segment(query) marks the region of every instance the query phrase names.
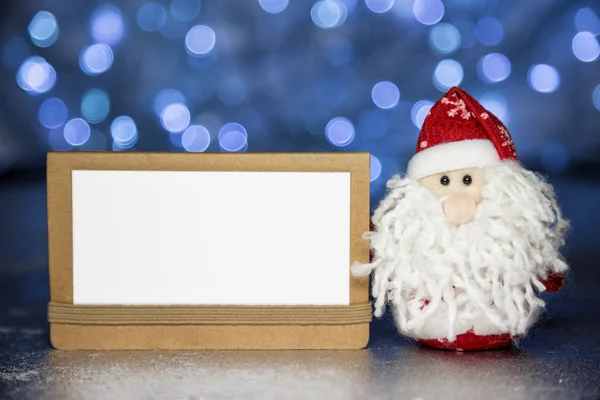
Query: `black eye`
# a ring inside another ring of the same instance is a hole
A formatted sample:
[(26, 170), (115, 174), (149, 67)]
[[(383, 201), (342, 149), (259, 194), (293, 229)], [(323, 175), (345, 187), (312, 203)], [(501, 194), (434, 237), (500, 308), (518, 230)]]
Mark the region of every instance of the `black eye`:
[(465, 175), (463, 178), (463, 183), (466, 185), (470, 185), (472, 183), (472, 179), (470, 175)]
[(440, 178), (440, 183), (445, 186), (449, 184), (450, 182), (450, 180), (448, 176), (445, 175)]

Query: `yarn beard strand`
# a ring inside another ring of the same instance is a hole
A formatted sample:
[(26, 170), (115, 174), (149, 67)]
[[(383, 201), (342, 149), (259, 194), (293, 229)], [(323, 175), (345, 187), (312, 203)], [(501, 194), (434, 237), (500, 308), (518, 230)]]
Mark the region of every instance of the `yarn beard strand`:
[(453, 342), (457, 335), (473, 329), (475, 334), (483, 335), (507, 333), (514, 337), (523, 336), (537, 319), (545, 304), (537, 295), (546, 289), (540, 280), (546, 278), (549, 272), (561, 273), (569, 269), (559, 253), (570, 225), (562, 215), (556, 201), (554, 190), (540, 175), (526, 170), (518, 162), (509, 161), (498, 165), (485, 168), (486, 183), (482, 191), (483, 198), (472, 221), (457, 227), (450, 225), (443, 213), (442, 204), (444, 200), (437, 198), (415, 180), (397, 175), (387, 182), (388, 193), (374, 212), (372, 220), (375, 230), (364, 234), (374, 252), (372, 263), (364, 264), (356, 263), (351, 267), (355, 276), (367, 276), (373, 273), (372, 287), (375, 317), (382, 317), (386, 304), (390, 304), (396, 325), (403, 335), (420, 339), (446, 339)]

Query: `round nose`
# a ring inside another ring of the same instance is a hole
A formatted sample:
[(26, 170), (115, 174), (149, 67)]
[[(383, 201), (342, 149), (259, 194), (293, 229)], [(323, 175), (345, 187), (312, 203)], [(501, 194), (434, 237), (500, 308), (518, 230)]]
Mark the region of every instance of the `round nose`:
[(456, 225), (464, 224), (472, 219), (477, 209), (477, 204), (475, 199), (470, 195), (462, 192), (458, 192), (451, 195), (443, 204), (443, 210), (448, 219)]

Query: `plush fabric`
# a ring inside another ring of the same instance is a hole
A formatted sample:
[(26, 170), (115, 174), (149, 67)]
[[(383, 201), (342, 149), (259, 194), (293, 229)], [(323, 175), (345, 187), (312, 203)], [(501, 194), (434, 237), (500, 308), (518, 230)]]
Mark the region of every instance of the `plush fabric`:
[(427, 176), (444, 172), (449, 171), (473, 167), (481, 167), (499, 164), (501, 161), (496, 149), (491, 141), (487, 139), (477, 139), (475, 140), (466, 140), (454, 142), (442, 143), (424, 150), (417, 153), (410, 159), (407, 169), (407, 175), (413, 179), (418, 180)]
[(559, 252), (569, 225), (560, 212), (551, 186), (540, 176), (524, 169), (518, 162), (509, 161), (484, 168), (486, 183), (482, 192), (483, 198), (472, 221), (457, 227), (449, 225), (439, 199), (413, 179), (406, 176), (396, 176), (388, 182), (388, 193), (373, 215), (374, 232), (364, 235), (370, 242), (373, 253), (372, 263), (353, 265), (353, 275), (366, 276), (373, 272), (372, 294), (375, 299), (375, 316), (381, 316), (386, 304), (390, 304), (397, 327), (402, 334), (421, 340), (439, 340), (453, 342), (461, 335), (470, 331), (476, 336), (505, 335), (516, 337), (524, 335), (536, 320), (545, 303), (537, 294), (548, 289), (542, 281), (563, 274), (568, 268)]
[(454, 341), (450, 342), (446, 339), (438, 340), (439, 339), (419, 340), (420, 343), (428, 347), (457, 351), (467, 351), (488, 350), (504, 348), (509, 346), (512, 344), (513, 340), (509, 334), (485, 335), (484, 336), (476, 335), (472, 330), (465, 333), (458, 335)]
[(415, 156), (409, 161), (408, 176), (417, 180), (430, 174), (470, 167), (485, 166), (493, 164), (500, 160), (504, 161), (511, 160), (518, 161), (514, 143), (505, 125), (492, 113), (479, 104), (472, 96), (458, 88), (454, 87), (447, 92), (432, 108), (424, 121), (417, 144)]

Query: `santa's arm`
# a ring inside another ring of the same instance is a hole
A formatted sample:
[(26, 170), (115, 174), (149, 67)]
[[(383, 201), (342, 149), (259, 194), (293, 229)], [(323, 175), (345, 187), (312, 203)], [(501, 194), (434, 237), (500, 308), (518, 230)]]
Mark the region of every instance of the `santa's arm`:
[(551, 292), (556, 292), (562, 289), (565, 283), (564, 273), (550, 270), (546, 278), (544, 279), (540, 279), (540, 281), (545, 287), (544, 292), (550, 293)]

